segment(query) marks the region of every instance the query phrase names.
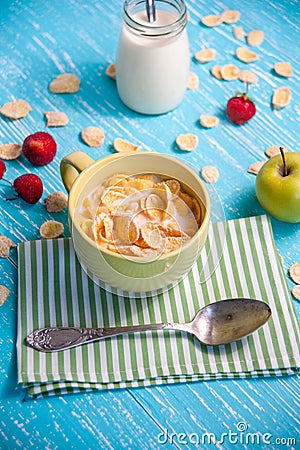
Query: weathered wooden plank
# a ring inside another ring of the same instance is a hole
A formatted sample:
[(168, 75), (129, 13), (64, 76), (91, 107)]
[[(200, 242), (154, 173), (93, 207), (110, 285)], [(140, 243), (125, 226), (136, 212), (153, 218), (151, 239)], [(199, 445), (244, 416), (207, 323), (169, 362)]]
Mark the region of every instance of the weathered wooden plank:
[(172, 386), (154, 389), (148, 388), (133, 392), (139, 401), (150, 414), (158, 418), (165, 434), (157, 434), (157, 440), (161, 442), (166, 441), (179, 444), (181, 440), (185, 440), (188, 448), (193, 448), (193, 443), (199, 443), (199, 448), (206, 448), (215, 443), (217, 448), (229, 448), (235, 442), (241, 448), (248, 448), (246, 439), (249, 439), (248, 444), (254, 443), (253, 448), (267, 448), (270, 444), (275, 445), (276, 439), (281, 439), (283, 444), (287, 438), (294, 439), (294, 447), (297, 440), (299, 425), (299, 418), (296, 412), (299, 401), (299, 381), (296, 376), (289, 379), (249, 380), (222, 381)]

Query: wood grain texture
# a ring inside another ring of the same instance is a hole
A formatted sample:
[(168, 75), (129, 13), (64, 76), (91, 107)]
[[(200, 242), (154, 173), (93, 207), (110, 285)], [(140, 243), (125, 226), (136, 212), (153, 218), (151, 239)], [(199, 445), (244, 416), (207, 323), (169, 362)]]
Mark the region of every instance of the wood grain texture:
[[(215, 61), (201, 65), (191, 58), (191, 68), (201, 79), (197, 92), (188, 91), (182, 105), (174, 111), (159, 117), (146, 117), (130, 111), (119, 100), (114, 82), (105, 75), (106, 66), (114, 60), (121, 24), (122, 1), (92, 0), (85, 4), (79, 0), (60, 1), (2, 0), (0, 7), (0, 104), (22, 97), (32, 105), (32, 112), (22, 120), (13, 121), (0, 117), (0, 143), (21, 142), (27, 135), (36, 131), (49, 131), (57, 141), (58, 151), (55, 160), (49, 165), (39, 168), (32, 166), (22, 155), (17, 161), (8, 161), (6, 177), (12, 180), (24, 172), (38, 173), (44, 183), (44, 195), (37, 205), (29, 205), (22, 201), (6, 202), (5, 198), (11, 196), (12, 189), (0, 181), (0, 232), (16, 242), (39, 238), (39, 226), (50, 217), (65, 224), (65, 235), (69, 236), (66, 212), (47, 214), (43, 201), (50, 192), (64, 189), (59, 176), (59, 162), (63, 156), (79, 148), (96, 159), (111, 153), (113, 140), (120, 137), (139, 144), (144, 148), (161, 152), (180, 158), (194, 166), (196, 171), (206, 164), (216, 165), (221, 175), (215, 189), (223, 208), (225, 217), (229, 219), (264, 213), (255, 197), (255, 177), (247, 172), (248, 166), (255, 161), (266, 159), (264, 152), (269, 145), (283, 144), (293, 151), (299, 151), (300, 112), (299, 69), (300, 9), (298, 0), (242, 0), (220, 1), (190, 0), (188, 4), (190, 15), (188, 26), (191, 55), (203, 48), (213, 47), (217, 53)], [(249, 432), (262, 434), (269, 432), (275, 438), (298, 438), (298, 442), (289, 448), (299, 447), (299, 379), (295, 377), (280, 379), (221, 381), (177, 385), (60, 397), (37, 401), (23, 401), (24, 392), (16, 383), (15, 347), (17, 291), (17, 251), (13, 249), (8, 260), (0, 260), (0, 283), (8, 286), (12, 293), (0, 310), (1, 346), (0, 369), (0, 449), (112, 448), (117, 449), (196, 448), (192, 443), (180, 444), (179, 433), (214, 433), (218, 437), (229, 431), (236, 432), (238, 422), (246, 423)], [(240, 69), (249, 68), (259, 76), (259, 83), (250, 87), (257, 106), (257, 114), (247, 125), (239, 127), (228, 122), (225, 115), (226, 101), (237, 91), (243, 88), (242, 82), (220, 82), (208, 73), (213, 64), (235, 63)], [(238, 24), (243, 26), (246, 33), (256, 28), (265, 31), (265, 41), (256, 50), (260, 59), (249, 67), (234, 58), (234, 51), (242, 44), (232, 34), (233, 25), (223, 25), (210, 30), (199, 23), (202, 16), (221, 12), (227, 8), (240, 10), (241, 18)], [(272, 219), (276, 244), (283, 258), (285, 273), (293, 262), (300, 262), (300, 225), (284, 224)], [(55, 76), (63, 72), (74, 72), (81, 80), (81, 90), (75, 95), (52, 95), (47, 86)], [(86, 146), (80, 139), (80, 131), (90, 124), (105, 129), (105, 143), (96, 150)], [(292, 90), (292, 103), (284, 109), (273, 112), (270, 99), (274, 89), (285, 84)], [(193, 131), (199, 138), (199, 147), (192, 153), (179, 152), (174, 144), (177, 134)], [(63, 128), (46, 128), (43, 112), (52, 110), (63, 111), (69, 116), (69, 124)], [(289, 80), (274, 75), (272, 67), (278, 61), (291, 61), (294, 73)], [(221, 125), (211, 130), (202, 129), (199, 124), (200, 114), (217, 115)], [(159, 434), (165, 430), (170, 434), (166, 445), (159, 444)], [(271, 445), (254, 445), (250, 448), (276, 448), (275, 439)], [(294, 300), (297, 312), (300, 317), (300, 303)], [(225, 444), (217, 443), (216, 448), (230, 448)], [(244, 443), (236, 448), (248, 448)], [(198, 448), (211, 448), (206, 444)]]

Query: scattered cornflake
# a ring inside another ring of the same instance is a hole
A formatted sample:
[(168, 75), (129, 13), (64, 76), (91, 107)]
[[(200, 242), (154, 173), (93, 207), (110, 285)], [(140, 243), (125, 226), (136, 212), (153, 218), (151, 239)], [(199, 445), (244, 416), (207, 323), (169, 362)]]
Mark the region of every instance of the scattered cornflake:
[(62, 112), (55, 111), (51, 111), (49, 112), (45, 112), (44, 115), (46, 119), (47, 123), (46, 124), (47, 127), (58, 127), (65, 126), (68, 124), (69, 120), (66, 114)]
[(258, 78), (256, 74), (249, 70), (243, 70), (239, 72), (239, 77), (238, 75), (239, 80), (243, 82), (248, 83), (254, 84), (258, 82)]
[(10, 143), (6, 144), (0, 145), (0, 159), (8, 160), (12, 160), (18, 158), (20, 155), (22, 151), (22, 146), (18, 144), (13, 143)]
[(2, 235), (0, 235), (0, 258), (7, 258), (9, 255), (10, 249), (11, 247), (15, 247), (15, 245), (11, 239), (6, 237)]
[(47, 239), (51, 239), (56, 238), (60, 236), (64, 233), (64, 225), (61, 223), (57, 221), (53, 220), (50, 220), (43, 223), (40, 228), (40, 234), (43, 238)]
[(208, 48), (210, 49), (204, 49), (197, 52), (196, 51), (195, 58), (196, 60), (201, 63), (205, 63), (210, 61), (215, 58), (216, 53), (214, 49)]
[(191, 90), (195, 90), (198, 89), (199, 83), (199, 79), (197, 74), (193, 72), (190, 72), (189, 75), (187, 86), (187, 88)]
[(4, 304), (8, 297), (10, 293), (10, 290), (6, 287), (2, 285), (0, 285), (0, 306), (2, 306)]
[(114, 150), (120, 153), (133, 153), (139, 151), (140, 151), (140, 146), (129, 142), (120, 138), (116, 138), (114, 141)]
[(59, 212), (66, 208), (68, 200), (68, 198), (66, 194), (62, 192), (56, 191), (48, 196), (45, 201), (45, 205), (48, 212)]
[(291, 64), (288, 62), (279, 62), (274, 65), (274, 70), (277, 75), (284, 77), (291, 77), (293, 73)]
[(280, 147), (282, 147), (284, 152), (286, 152), (289, 150), (286, 147), (278, 145), (274, 145), (269, 147), (268, 147), (265, 152), (266, 156), (268, 156), (270, 158), (272, 157), (280, 154)]
[(8, 102), (2, 105), (0, 109), (0, 113), (6, 117), (15, 120), (22, 118), (28, 114), (32, 109), (31, 106), (24, 100), (20, 99), (12, 102)]
[(211, 69), (210, 71), (212, 75), (216, 78), (220, 80), (222, 80), (221, 67), (220, 65), (214, 65)]
[(298, 263), (294, 263), (289, 269), (289, 273), (290, 277), (296, 284), (300, 285), (300, 265)]
[(230, 81), (238, 79), (240, 70), (234, 65), (232, 64), (227, 64), (221, 67), (221, 75), (223, 80)]
[(107, 67), (105, 72), (107, 76), (109, 76), (111, 79), (116, 80), (116, 67), (114, 63), (111, 64)]
[(63, 94), (64, 93), (76, 93), (79, 89), (80, 84), (80, 80), (76, 75), (69, 73), (59, 74), (50, 84), (49, 87), (50, 92), (55, 93)]
[(84, 143), (91, 147), (98, 147), (104, 144), (104, 131), (98, 127), (90, 126), (88, 127), (87, 127), (81, 131), (81, 137)]
[(201, 21), (205, 26), (210, 27), (214, 27), (220, 25), (223, 21), (221, 16), (215, 15), (209, 15), (202, 18)]
[(227, 24), (232, 24), (236, 22), (240, 19), (240, 12), (236, 10), (226, 10), (222, 13), (221, 17), (222, 21), (223, 22)]
[(300, 301), (300, 285), (297, 285), (293, 287), (291, 293), (292, 291), (292, 295), (294, 296), (294, 298)]
[(282, 256), (283, 255), (278, 254), (280, 262), (281, 262), (282, 266), (284, 265), (284, 260)]
[(258, 59), (258, 55), (254, 52), (245, 47), (239, 47), (236, 51), (236, 57), (240, 60), (246, 63), (250, 63), (255, 61)]
[(253, 30), (247, 34), (247, 41), (248, 45), (253, 46), (260, 46), (264, 39), (264, 32), (260, 30)]
[(258, 161), (251, 164), (248, 169), (248, 172), (253, 174), (256, 175), (257, 175), (262, 166), (265, 164), (265, 161)]
[(245, 34), (244, 31), (243, 27), (241, 26), (235, 26), (233, 29), (233, 34), (237, 39), (241, 40), (243, 39)]
[(176, 143), (180, 150), (187, 151), (191, 151), (195, 149), (197, 147), (198, 143), (198, 138), (197, 136), (193, 134), (188, 133), (186, 134), (180, 134), (176, 139)]
[(212, 128), (218, 125), (219, 124), (219, 120), (217, 117), (213, 116), (205, 115), (201, 115), (200, 118), (200, 123), (202, 127), (207, 128)]
[(276, 90), (275, 91), (272, 97), (272, 103), (275, 110), (283, 108), (289, 104), (291, 100), (291, 92), (289, 88), (287, 87), (281, 87)]
[(216, 183), (219, 177), (219, 173), (217, 168), (213, 166), (211, 166), (207, 165), (209, 166), (204, 166), (201, 171), (201, 175), (202, 177), (206, 182), (211, 184)]

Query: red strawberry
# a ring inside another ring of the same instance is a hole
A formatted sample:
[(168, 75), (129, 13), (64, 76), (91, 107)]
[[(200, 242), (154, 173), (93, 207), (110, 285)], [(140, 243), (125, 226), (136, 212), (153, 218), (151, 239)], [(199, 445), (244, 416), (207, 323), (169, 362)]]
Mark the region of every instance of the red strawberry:
[(6, 166), (4, 162), (1, 159), (0, 161), (0, 179), (2, 179), (4, 174), (6, 170)]
[(256, 108), (253, 100), (249, 98), (247, 94), (248, 92), (248, 85), (245, 93), (236, 93), (236, 96), (230, 98), (227, 104), (226, 112), (229, 119), (234, 123), (240, 125), (245, 123), (251, 119), (256, 113)]
[(54, 158), (56, 154), (56, 142), (49, 133), (43, 132), (36, 132), (25, 139), (23, 143), (22, 149), (25, 156), (33, 165), (40, 166), (45, 165), (51, 162)]
[(37, 175), (29, 173), (31, 174), (25, 174), (20, 176), (14, 180), (13, 187), (19, 196), (25, 201), (32, 204), (36, 203), (41, 197), (43, 192), (43, 185), (41, 179)]

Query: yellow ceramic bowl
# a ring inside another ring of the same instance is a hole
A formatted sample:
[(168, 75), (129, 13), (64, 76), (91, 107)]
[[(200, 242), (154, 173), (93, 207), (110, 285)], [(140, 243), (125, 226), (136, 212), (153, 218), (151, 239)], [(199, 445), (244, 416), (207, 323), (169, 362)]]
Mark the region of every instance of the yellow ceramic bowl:
[[(197, 258), (204, 245), (207, 235), (210, 217), (210, 200), (205, 186), (198, 176), (187, 166), (173, 157), (158, 153), (150, 152), (140, 152), (128, 155), (114, 154), (95, 161), (83, 152), (75, 152), (61, 159), (61, 175), (65, 186), (69, 193), (68, 211), (69, 215), (69, 225), (77, 257), (89, 275), (114, 288), (132, 292), (147, 292), (162, 289), (175, 283), (187, 273)], [(130, 257), (99, 248), (96, 243), (83, 232), (78, 224), (78, 216), (83, 200), (107, 178), (118, 173), (129, 175), (135, 175), (145, 173), (153, 173), (164, 179), (169, 178), (175, 178), (180, 182), (186, 192), (190, 193), (204, 205), (203, 218), (201, 226), (195, 235), (180, 249), (158, 256), (154, 261), (138, 257)]]

